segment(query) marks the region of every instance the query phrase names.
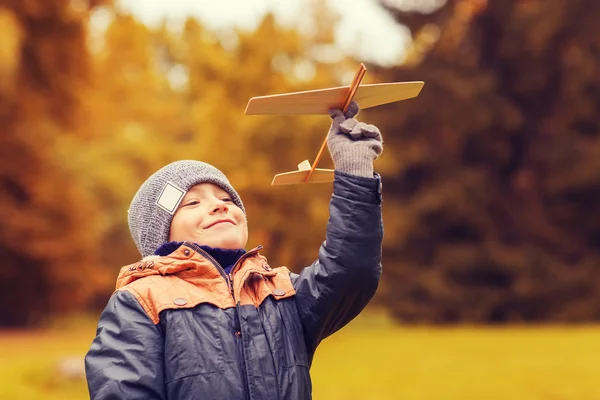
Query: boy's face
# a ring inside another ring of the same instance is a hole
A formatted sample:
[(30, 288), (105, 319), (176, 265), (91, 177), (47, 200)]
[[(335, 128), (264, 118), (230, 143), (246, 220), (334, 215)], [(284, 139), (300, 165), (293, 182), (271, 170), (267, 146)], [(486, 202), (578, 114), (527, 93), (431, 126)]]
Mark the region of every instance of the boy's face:
[(240, 249), (245, 247), (247, 241), (248, 233), (246, 218), (242, 210), (234, 204), (228, 193), (219, 186), (209, 183), (202, 183), (192, 187), (186, 194), (181, 202), (179, 207), (175, 214), (171, 223), (169, 241), (186, 241), (209, 246), (213, 248), (234, 249)]

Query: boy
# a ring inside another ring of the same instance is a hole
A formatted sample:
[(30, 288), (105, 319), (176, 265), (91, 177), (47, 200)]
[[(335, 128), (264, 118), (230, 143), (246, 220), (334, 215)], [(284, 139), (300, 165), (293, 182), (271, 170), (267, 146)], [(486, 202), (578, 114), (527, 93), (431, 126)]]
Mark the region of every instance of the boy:
[(335, 165), (335, 176), (325, 243), (321, 245), (318, 260), (295, 275), (284, 267), (272, 269), (257, 248), (244, 251), (248, 233), (243, 203), (225, 176), (215, 168), (202, 162), (180, 161), (167, 165), (150, 177), (139, 189), (130, 206), (129, 225), (134, 240), (143, 257), (141, 261), (121, 269), (115, 291), (100, 318), (97, 334), (86, 357), (86, 373), (91, 399), (311, 399), (310, 367), (317, 344), (353, 319), (367, 304), (375, 293), (381, 271), (381, 245), (383, 233), (379, 176), (373, 172), (373, 161), (382, 153), (382, 139), (378, 128), (354, 120), (359, 108), (353, 102), (345, 115), (339, 110), (331, 110), (332, 124), (328, 136), (328, 147)]

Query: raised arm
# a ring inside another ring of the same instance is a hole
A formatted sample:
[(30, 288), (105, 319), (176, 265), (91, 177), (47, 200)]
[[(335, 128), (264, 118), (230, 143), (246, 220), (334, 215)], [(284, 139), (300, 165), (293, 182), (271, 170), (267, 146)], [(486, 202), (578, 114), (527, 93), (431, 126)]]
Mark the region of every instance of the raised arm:
[(303, 325), (309, 353), (312, 355), (322, 340), (341, 328), (359, 314), (375, 294), (381, 273), (381, 248), (383, 236), (383, 227), (381, 205), (381, 181), (379, 176), (373, 172), (373, 162), (382, 152), (381, 135), (376, 127), (357, 122), (353, 117), (358, 111), (358, 107), (354, 102), (345, 115), (338, 110), (332, 112), (333, 121), (328, 140), (329, 149), (335, 164), (335, 174), (332, 196), (329, 207), (330, 218), (328, 222), (325, 240), (320, 248), (318, 259), (298, 274), (291, 274), (296, 293), (296, 302)]
[(158, 326), (149, 318), (135, 297), (127, 291), (118, 291), (113, 294), (101, 316), (98, 326), (97, 334), (85, 358), (86, 377), (91, 400), (142, 399), (166, 399), (164, 384), (163, 361), (163, 338)]

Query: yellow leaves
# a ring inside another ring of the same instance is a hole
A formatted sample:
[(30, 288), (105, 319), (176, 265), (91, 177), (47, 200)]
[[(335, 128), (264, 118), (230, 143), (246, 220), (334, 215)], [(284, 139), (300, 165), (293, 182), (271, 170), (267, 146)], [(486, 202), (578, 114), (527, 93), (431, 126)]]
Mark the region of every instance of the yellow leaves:
[[(179, 159), (195, 159), (209, 162), (224, 171), (244, 199), (251, 223), (251, 242), (269, 244), (274, 263), (287, 263), (291, 269), (310, 263), (324, 237), (331, 185), (314, 185), (291, 188), (270, 187), (273, 174), (295, 169), (300, 160), (313, 159), (331, 123), (327, 116), (247, 116), (243, 113), (250, 97), (348, 84), (356, 67), (332, 48), (335, 20), (318, 1), (304, 16), (313, 20), (313, 31), (304, 34), (279, 24), (271, 15), (265, 17), (254, 32), (223, 31), (213, 33), (191, 18), (175, 29), (167, 24), (154, 29), (107, 6), (89, 14), (82, 1), (58, 0), (44, 2), (16, 1), (10, 11), (0, 9), (0, 106), (14, 114), (14, 119), (0, 113), (0, 121), (9, 133), (0, 137), (4, 149), (11, 148), (10, 157), (0, 158), (0, 188), (13, 185), (13, 194), (0, 190), (0, 216), (8, 228), (0, 240), (17, 251), (20, 243), (31, 239), (32, 257), (42, 257), (40, 268), (48, 268), (48, 284), (63, 288), (86, 281), (105, 282), (105, 276), (139, 257), (128, 232), (126, 211), (134, 194), (147, 177), (166, 164)], [(81, 284), (79, 295), (90, 296), (98, 289)], [(81, 274), (71, 276), (67, 271), (82, 263)], [(331, 160), (326, 156), (319, 167), (332, 167)], [(55, 299), (61, 308), (65, 293), (57, 293)], [(18, 200), (19, 194), (27, 199), (27, 208)], [(36, 21), (21, 27), (20, 20)]]
[(428, 54), (438, 41), (441, 35), (441, 30), (437, 25), (429, 23), (422, 27), (416, 34), (412, 44), (408, 50), (405, 59), (405, 66), (417, 66), (427, 54)]
[(6, 9), (0, 7), (0, 25), (3, 29), (0, 29), (0, 92), (3, 96), (10, 97), (14, 95), (17, 70), (20, 64), (20, 59), (21, 55), (20, 50), (23, 38), (23, 33), (18, 21), (13, 13)]
[[(73, 297), (84, 299), (94, 290), (80, 284), (88, 272), (96, 266), (97, 258), (95, 229), (98, 215), (92, 197), (85, 187), (76, 182), (72, 158), (83, 150), (79, 147), (69, 153), (62, 150), (87, 128), (81, 121), (82, 113), (81, 101), (87, 94), (86, 81), (90, 67), (85, 45), (84, 12), (73, 9), (73, 4), (67, 1), (9, 1), (0, 11), (0, 124), (2, 131), (0, 138), (0, 219), (2, 223), (0, 234), (0, 252), (6, 255), (3, 267), (19, 278), (17, 282), (3, 282), (2, 293), (19, 287), (37, 292), (20, 294), (37, 298), (36, 305), (17, 308), (4, 301), (0, 313), (10, 315), (11, 322), (31, 321), (51, 308), (63, 305), (55, 291), (68, 287)], [(71, 270), (76, 265), (81, 273), (74, 276)]]

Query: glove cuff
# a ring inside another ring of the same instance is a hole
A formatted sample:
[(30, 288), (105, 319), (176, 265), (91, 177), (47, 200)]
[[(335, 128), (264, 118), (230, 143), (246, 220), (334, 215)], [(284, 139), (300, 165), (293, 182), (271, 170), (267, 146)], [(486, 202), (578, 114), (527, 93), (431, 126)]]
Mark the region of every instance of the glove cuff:
[(353, 148), (352, 151), (346, 151), (336, 155), (336, 157), (332, 157), (334, 162), (335, 168), (338, 171), (353, 175), (363, 177), (373, 178), (374, 171), (373, 164), (376, 154), (371, 148), (359, 147), (357, 148)]

